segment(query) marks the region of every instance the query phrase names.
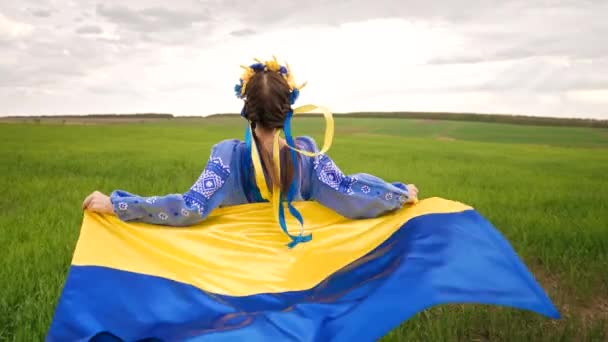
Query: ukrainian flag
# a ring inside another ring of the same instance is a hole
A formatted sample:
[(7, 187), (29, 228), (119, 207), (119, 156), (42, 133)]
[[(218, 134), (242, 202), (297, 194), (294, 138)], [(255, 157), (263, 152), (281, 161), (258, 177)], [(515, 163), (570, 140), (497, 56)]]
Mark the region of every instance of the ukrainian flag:
[[(216, 209), (202, 224), (186, 228), (174, 228), (122, 222), (114, 216), (86, 212), (67, 280), (47, 336), (48, 341), (322, 341), (370, 341), (379, 338), (418, 312), (435, 305), (450, 303), (475, 303), (503, 305), (532, 311), (556, 319), (559, 314), (545, 293), (504, 238), (474, 209), (464, 204), (439, 198), (429, 198), (377, 219), (349, 220), (314, 202), (298, 202), (294, 203), (306, 219), (306, 231), (313, 234), (313, 240), (292, 249), (286, 248), (287, 238), (276, 226), (271, 206), (267, 202)], [(294, 220), (289, 226), (298, 227)]]

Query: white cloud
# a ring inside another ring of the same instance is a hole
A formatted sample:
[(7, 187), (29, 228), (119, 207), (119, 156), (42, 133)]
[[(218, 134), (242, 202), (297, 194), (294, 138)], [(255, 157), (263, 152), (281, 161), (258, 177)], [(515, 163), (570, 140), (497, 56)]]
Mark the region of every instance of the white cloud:
[(205, 11), (189, 9), (177, 9), (161, 7), (147, 7), (140, 9), (134, 9), (120, 5), (108, 5), (101, 3), (96, 5), (96, 11), (98, 15), (104, 17), (108, 20), (129, 29), (141, 32), (160, 32), (170, 30), (174, 30), (187, 29), (198, 23), (205, 22), (210, 19)]
[[(608, 104), (608, 87), (607, 89), (587, 90), (576, 90), (567, 92), (566, 95), (576, 101), (578, 101), (604, 105), (604, 106)], [(608, 112), (608, 109), (605, 111)]]
[(13, 0), (0, 3), (0, 114), (33, 114), (111, 112), (170, 112), (179, 115), (239, 111), (241, 104), (232, 91), (241, 71), (238, 65), (252, 62), (253, 57), (269, 57), (273, 54), (290, 62), (298, 80), (309, 81), (299, 103), (326, 104), (335, 111), (392, 110), (464, 111), (566, 116), (574, 115), (607, 118), (605, 96), (608, 85), (608, 45), (602, 43), (608, 32), (608, 23), (602, 16), (608, 9), (608, 3), (600, 1), (571, 2), (503, 1), (462, 0), (439, 3), (405, 0), (314, 1), (303, 7), (301, 1), (287, 0), (267, 4), (243, 0), (186, 0), (175, 2), (160, 0), (131, 0), (126, 6), (86, 0), (72, 1), (50, 0)]
[(85, 26), (78, 27), (75, 31), (76, 33), (83, 34), (101, 34), (103, 33), (103, 29), (101, 27), (94, 25), (83, 25)]
[(34, 16), (44, 18), (50, 17), (52, 14), (53, 13), (49, 10), (43, 9), (30, 9), (30, 11)]
[(0, 41), (5, 40), (14, 40), (25, 37), (30, 34), (33, 30), (33, 26), (26, 23), (24, 23), (11, 19), (0, 12)]

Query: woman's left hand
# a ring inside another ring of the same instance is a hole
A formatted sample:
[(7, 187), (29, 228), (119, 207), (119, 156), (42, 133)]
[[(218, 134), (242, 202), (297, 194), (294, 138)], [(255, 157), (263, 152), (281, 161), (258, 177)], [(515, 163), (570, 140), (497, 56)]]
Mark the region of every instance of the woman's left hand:
[(113, 206), (111, 202), (110, 197), (98, 191), (95, 191), (88, 196), (87, 196), (82, 205), (83, 210), (88, 210), (101, 213), (114, 213)]

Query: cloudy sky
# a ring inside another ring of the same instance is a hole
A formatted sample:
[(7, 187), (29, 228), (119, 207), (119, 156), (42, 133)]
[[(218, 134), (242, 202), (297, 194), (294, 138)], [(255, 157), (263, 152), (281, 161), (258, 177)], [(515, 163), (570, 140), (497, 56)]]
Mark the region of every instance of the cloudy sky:
[(298, 103), (324, 104), (336, 112), (408, 110), (508, 113), (553, 116), (608, 118), (608, 0), (461, 0), (439, 1), (394, 0), (270, 1), (242, 0), (105, 1), (77, 0), (1, 0), (0, 5), (0, 115), (108, 113), (160, 112), (180, 115), (203, 115), (219, 112), (239, 112), (241, 104), (234, 96), (232, 89), (240, 74), (239, 65), (251, 63), (253, 57), (268, 58), (274, 54), (291, 64), (297, 80), (309, 81)]

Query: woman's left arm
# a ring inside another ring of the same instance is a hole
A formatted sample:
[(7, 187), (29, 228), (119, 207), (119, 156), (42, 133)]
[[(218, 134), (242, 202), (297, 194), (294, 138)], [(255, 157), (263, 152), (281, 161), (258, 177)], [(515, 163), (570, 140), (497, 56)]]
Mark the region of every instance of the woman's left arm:
[(229, 141), (225, 141), (214, 146), (210, 157), (205, 168), (197, 180), (186, 193), (144, 197), (121, 190), (114, 190), (109, 197), (99, 192), (95, 192), (88, 197), (83, 204), (83, 209), (109, 213), (114, 212), (122, 221), (132, 221), (171, 226), (187, 226), (195, 224), (205, 219), (212, 210), (221, 204), (227, 192), (231, 187), (232, 177), (231, 179), (230, 165), (234, 144)]
[[(130, 221), (143, 222), (153, 224), (173, 226), (187, 226), (195, 224), (205, 219), (212, 208), (210, 205), (205, 206), (200, 202), (194, 200), (186, 194), (170, 194), (163, 196), (156, 196), (144, 197), (121, 190), (115, 190), (110, 194), (110, 199), (114, 213), (123, 221)], [(220, 199), (220, 194), (212, 199)], [(208, 211), (206, 207), (210, 207)]]

